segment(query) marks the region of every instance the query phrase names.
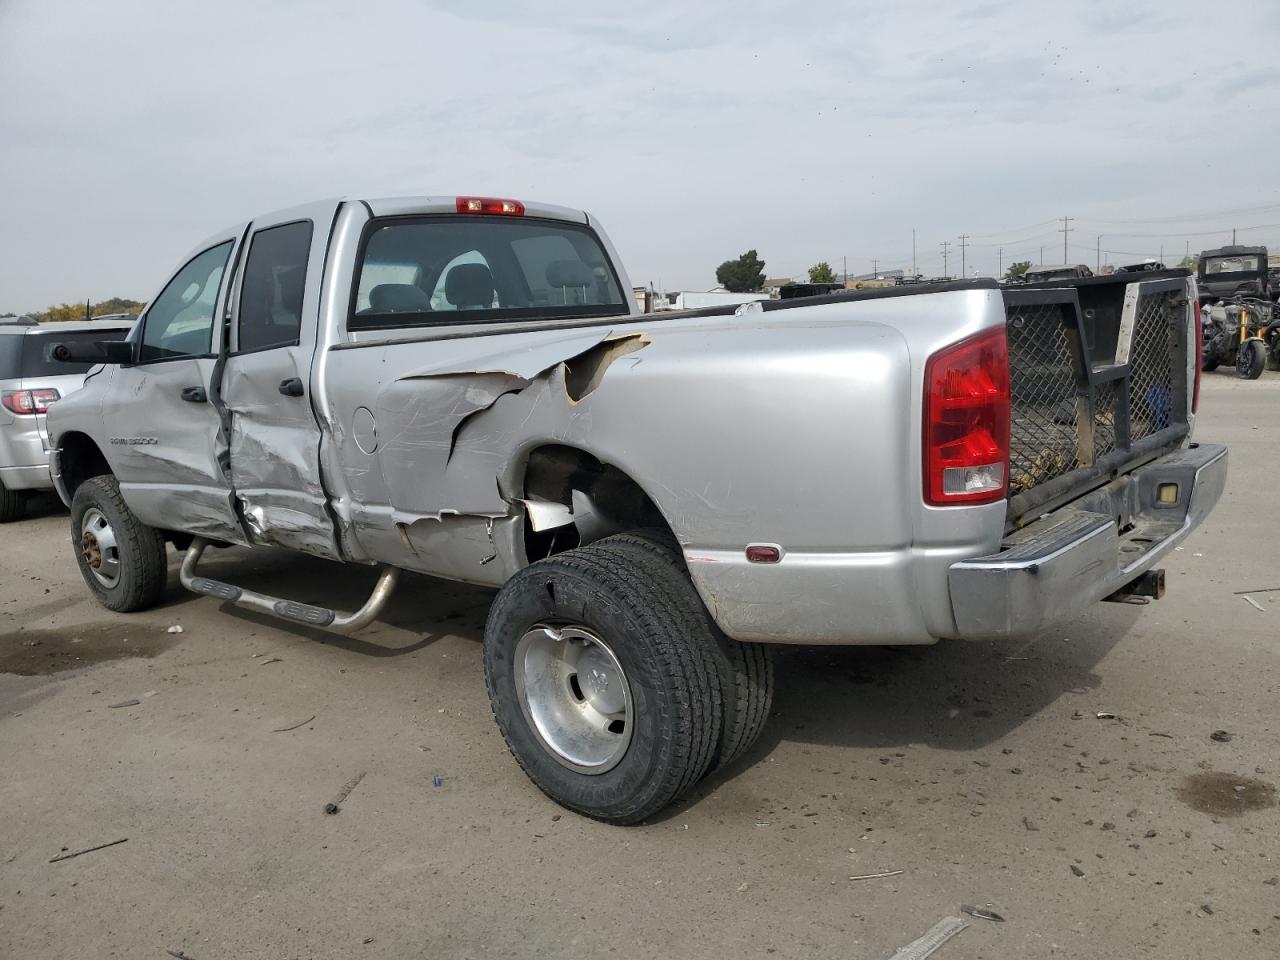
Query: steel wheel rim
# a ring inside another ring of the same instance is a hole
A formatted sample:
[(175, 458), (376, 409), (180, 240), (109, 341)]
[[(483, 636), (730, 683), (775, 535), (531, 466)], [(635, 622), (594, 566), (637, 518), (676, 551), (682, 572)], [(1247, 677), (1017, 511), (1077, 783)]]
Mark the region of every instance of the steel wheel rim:
[(516, 645), (514, 664), (515, 683), (522, 711), (543, 748), (559, 763), (574, 771), (597, 776), (614, 768), (622, 759), (631, 743), (634, 714), (629, 682), (615, 653), (598, 635), (584, 627), (537, 624), (524, 634)]
[(118, 544), (114, 530), (102, 511), (92, 506), (84, 514), (81, 521), (81, 539), (80, 546), (81, 556), (87, 567), (98, 582), (108, 589), (113, 587), (119, 582), (121, 565)]

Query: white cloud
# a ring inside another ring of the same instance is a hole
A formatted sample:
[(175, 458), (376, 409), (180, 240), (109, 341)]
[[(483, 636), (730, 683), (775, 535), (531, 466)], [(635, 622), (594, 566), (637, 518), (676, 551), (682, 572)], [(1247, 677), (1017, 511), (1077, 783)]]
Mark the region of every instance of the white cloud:
[[(0, 0), (0, 178), (6, 197), (0, 225), (0, 309), (35, 309), (53, 300), (150, 295), (182, 254), (205, 234), (256, 213), (321, 196), (465, 192), (494, 193), (588, 208), (606, 223), (636, 282), (709, 287), (717, 262), (755, 246), (774, 275), (848, 255), (853, 272), (910, 261), (910, 229), (917, 227), (922, 270), (940, 271), (937, 240), (982, 234), (971, 253), (991, 270), (999, 242), (1012, 239), (1004, 261), (1061, 244), (1051, 217), (1078, 216), (1070, 259), (1089, 261), (1099, 231), (1106, 249), (1157, 251), (1157, 238), (1123, 238), (1103, 228), (1167, 234), (1231, 225), (1211, 218), (1146, 228), (1096, 222), (1280, 202), (1271, 174), (1280, 129), (1269, 116), (1280, 92), (1280, 73), (1204, 40), (1207, 21), (1246, 23), (1255, 52), (1276, 48), (1280, 33), (1266, 3), (1237, 3), (1227, 15), (1193, 2), (1048, 4), (648, 3), (417, 2), (315, 3), (64, 3)], [(1277, 210), (1248, 223), (1280, 221)]]

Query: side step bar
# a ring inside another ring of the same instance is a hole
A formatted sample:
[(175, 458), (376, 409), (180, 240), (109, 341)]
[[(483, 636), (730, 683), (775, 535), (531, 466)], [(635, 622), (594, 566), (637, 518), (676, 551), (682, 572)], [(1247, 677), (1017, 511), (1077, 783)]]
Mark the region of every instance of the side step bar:
[(241, 588), (231, 584), (196, 575), (196, 567), (209, 541), (196, 537), (192, 542), (185, 555), (181, 568), (180, 577), (182, 585), (191, 592), (212, 597), (244, 607), (261, 611), (283, 619), (340, 633), (351, 633), (365, 627), (376, 618), (388, 601), (398, 581), (400, 569), (390, 566), (384, 566), (369, 598), (361, 608), (353, 613), (278, 598)]

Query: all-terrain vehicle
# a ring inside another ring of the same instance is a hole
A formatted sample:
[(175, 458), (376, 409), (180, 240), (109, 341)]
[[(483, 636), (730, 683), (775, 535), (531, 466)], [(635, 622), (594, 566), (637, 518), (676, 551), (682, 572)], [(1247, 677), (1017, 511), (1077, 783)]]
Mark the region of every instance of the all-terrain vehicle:
[(1197, 282), (1202, 302), (1212, 302), (1237, 296), (1258, 297), (1268, 301), (1271, 297), (1271, 280), (1268, 270), (1268, 252), (1266, 246), (1225, 246), (1220, 248), (1204, 251), (1200, 254), (1197, 273)]
[(1276, 307), (1269, 301), (1254, 297), (1237, 296), (1202, 308), (1202, 370), (1212, 371), (1222, 364), (1235, 363), (1237, 377), (1251, 380), (1258, 379), (1265, 368), (1280, 370), (1280, 323), (1274, 315)]

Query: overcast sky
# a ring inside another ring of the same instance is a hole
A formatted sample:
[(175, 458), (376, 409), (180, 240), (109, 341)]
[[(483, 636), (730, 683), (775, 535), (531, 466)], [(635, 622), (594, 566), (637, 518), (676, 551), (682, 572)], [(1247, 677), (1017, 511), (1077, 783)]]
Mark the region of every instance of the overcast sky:
[(1273, 1), (1177, 2), (842, 3), (474, 0), (365, 0), (359, 3), (0, 0), (0, 310), (34, 310), (55, 302), (123, 296), (149, 300), (186, 251), (210, 232), (265, 211), (324, 196), (484, 193), (587, 208), (607, 226), (635, 283), (709, 289), (718, 263), (754, 246), (773, 276), (796, 274), (822, 258), (854, 275), (880, 266), (909, 267), (914, 226), (921, 273), (941, 273), (941, 240), (953, 241), (950, 273), (958, 273), (958, 235), (969, 234), (968, 269), (994, 273), (998, 258), (1061, 261), (1063, 241), (1053, 217), (1074, 216), (1069, 259), (1094, 264), (1097, 236), (1112, 263), (1226, 243), (1234, 224), (1242, 242), (1280, 241), (1280, 17)]

